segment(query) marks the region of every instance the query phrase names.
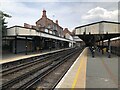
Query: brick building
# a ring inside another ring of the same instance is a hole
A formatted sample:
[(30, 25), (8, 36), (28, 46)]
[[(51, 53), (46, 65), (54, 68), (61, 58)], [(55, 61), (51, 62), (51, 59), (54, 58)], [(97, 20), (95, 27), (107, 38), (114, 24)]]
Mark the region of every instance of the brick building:
[[(72, 46), (68, 44), (71, 43), (73, 43), (73, 40), (66, 38), (64, 38), (63, 29), (58, 23), (58, 21), (57, 19), (55, 23), (53, 20), (52, 20), (48, 18), (47, 19), (46, 10), (43, 10), (42, 17), (38, 20), (37, 20), (35, 25), (31, 25), (26, 23), (24, 23), (24, 28), (23, 26), (19, 26), (17, 25), (7, 28), (7, 32), (6, 37), (5, 35), (2, 41), (4, 43), (2, 43), (4, 48), (3, 49), (4, 52), (2, 53), (11, 53), (11, 52), (16, 54), (19, 53), (25, 52), (27, 55), (27, 52), (33, 52), (45, 50), (58, 49), (63, 48), (67, 48)], [(9, 48), (6, 48), (7, 47)]]
[(36, 21), (36, 25), (35, 26), (27, 24), (28, 23), (24, 23), (24, 27), (28, 28), (32, 28), (37, 30), (40, 31), (41, 31), (51, 34), (61, 37), (64, 37), (63, 32), (63, 28), (58, 24), (58, 20), (55, 21), (55, 22), (52, 20), (48, 18), (47, 19), (46, 10), (43, 10), (42, 17), (40, 19)]
[(43, 10), (43, 13), (41, 18), (37, 21), (36, 22), (36, 26), (38, 29), (39, 30), (43, 31), (47, 33), (53, 34), (57, 36), (63, 37), (63, 29), (60, 25), (59, 27), (58, 21), (57, 19), (55, 23), (53, 20), (52, 20), (48, 18), (47, 19), (46, 10)]

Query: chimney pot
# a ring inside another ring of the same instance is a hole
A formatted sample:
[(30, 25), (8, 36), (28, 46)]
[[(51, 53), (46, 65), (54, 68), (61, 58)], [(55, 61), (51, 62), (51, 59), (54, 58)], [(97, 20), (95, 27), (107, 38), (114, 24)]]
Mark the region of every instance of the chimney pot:
[(47, 17), (46, 14), (46, 10), (44, 8), (42, 17)]
[(58, 24), (58, 20), (56, 20), (56, 24)]

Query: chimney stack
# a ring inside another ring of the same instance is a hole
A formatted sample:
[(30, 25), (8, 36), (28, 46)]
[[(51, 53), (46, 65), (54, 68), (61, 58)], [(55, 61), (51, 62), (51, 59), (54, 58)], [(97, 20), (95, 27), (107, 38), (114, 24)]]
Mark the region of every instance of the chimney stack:
[(58, 20), (56, 20), (56, 24), (58, 24)]
[(66, 28), (64, 29), (68, 31), (68, 28)]
[(42, 17), (47, 17), (46, 14), (46, 10), (44, 8)]

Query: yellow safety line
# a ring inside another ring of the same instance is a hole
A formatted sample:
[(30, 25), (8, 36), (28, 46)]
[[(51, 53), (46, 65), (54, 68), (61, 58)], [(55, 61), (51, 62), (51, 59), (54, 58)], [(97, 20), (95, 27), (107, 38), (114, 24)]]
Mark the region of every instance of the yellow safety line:
[(82, 57), (79, 68), (78, 69), (73, 83), (72, 86), (71, 90), (74, 90), (75, 87), (78, 79), (78, 77), (80, 73), (83, 61), (83, 57)]

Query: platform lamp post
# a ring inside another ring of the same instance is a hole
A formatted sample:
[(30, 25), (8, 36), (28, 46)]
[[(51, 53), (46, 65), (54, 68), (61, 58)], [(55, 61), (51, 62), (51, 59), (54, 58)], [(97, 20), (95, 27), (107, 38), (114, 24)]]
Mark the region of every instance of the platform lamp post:
[(110, 46), (110, 39), (108, 39), (108, 58), (111, 58), (111, 54), (109, 53), (111, 53)]

